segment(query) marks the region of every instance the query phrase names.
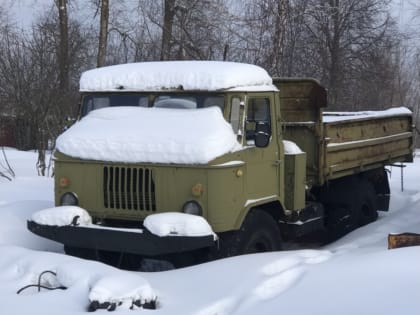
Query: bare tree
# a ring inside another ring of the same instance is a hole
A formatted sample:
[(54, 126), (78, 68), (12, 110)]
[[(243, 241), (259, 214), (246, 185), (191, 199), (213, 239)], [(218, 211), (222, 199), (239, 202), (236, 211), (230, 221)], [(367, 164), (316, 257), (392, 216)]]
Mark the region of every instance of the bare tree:
[[(0, 90), (1, 104), (7, 104), (8, 113), (15, 118), (17, 146), (20, 149), (36, 149), (39, 154), (38, 168), (41, 175), (45, 174), (46, 167), (45, 158), (46, 150), (52, 147), (57, 136), (64, 128), (66, 116), (73, 115), (76, 102), (76, 83), (72, 80), (68, 82), (69, 86), (67, 90), (62, 90), (61, 72), (59, 68), (60, 33), (58, 19), (48, 17), (33, 26), (31, 33), (17, 31), (12, 28), (4, 28), (0, 35)], [(87, 64), (83, 54), (80, 49), (86, 49), (86, 44), (81, 36), (79, 27), (73, 23), (69, 28), (71, 43), (68, 47), (68, 64), (69, 78), (79, 77), (81, 64)]]
[(224, 0), (196, 0), (192, 1), (180, 0), (168, 0), (164, 2), (165, 6), (161, 6), (158, 2), (144, 0), (141, 6), (149, 22), (158, 27), (161, 31), (161, 60), (176, 59), (227, 59), (228, 47), (226, 44), (228, 25), (230, 22), (230, 18), (227, 7)]
[(338, 106), (341, 100), (341, 92), (345, 87), (345, 83), (349, 78), (345, 76), (352, 74), (348, 70), (356, 60), (362, 59), (365, 53), (373, 46), (381, 42), (390, 26), (391, 20), (387, 11), (388, 0), (331, 0), (327, 1), (315, 0), (310, 0), (308, 4), (308, 9), (306, 13), (307, 18), (305, 23), (308, 34), (307, 41), (314, 49), (313, 53), (317, 54), (322, 66), (320, 76), (321, 80), (326, 83), (329, 90), (329, 101), (332, 106)]
[(69, 84), (69, 73), (68, 66), (69, 68), (68, 57), (68, 47), (69, 43), (68, 38), (68, 25), (67, 4), (67, 0), (54, 0), (57, 7), (59, 15), (59, 21), (60, 37), (58, 54), (60, 77), (59, 76), (60, 84), (60, 89), (64, 91), (68, 90)]
[[(63, 128), (65, 115), (73, 115), (77, 98), (77, 85), (81, 71), (96, 66), (125, 62), (180, 59), (227, 60), (259, 64), (276, 76), (311, 76), (320, 80), (329, 90), (331, 107), (337, 109), (380, 108), (384, 106), (407, 105), (418, 111), (419, 95), (417, 87), (420, 77), (418, 51), (407, 50), (387, 11), (388, 0), (200, 0), (170, 0), (160, 1), (148, 0), (128, 1), (90, 0), (94, 5), (93, 10), (101, 11), (99, 23), (94, 18), (92, 24), (82, 26), (68, 18), (68, 11), (73, 9), (68, 0), (54, 0), (53, 10), (38, 20), (31, 31), (21, 32), (11, 27), (0, 7), (0, 105), (2, 110), (15, 115), (20, 149), (40, 149), (40, 160)], [(41, 174), (44, 166), (40, 164)]]
[(15, 177), (15, 173), (8, 160), (4, 147), (1, 148), (2, 154), (0, 158), (0, 177), (2, 177), (7, 179), (10, 181)]
[(220, 60), (227, 58), (227, 41), (225, 38), (231, 20), (226, 3), (222, 0), (197, 0), (193, 1), (182, 1), (178, 6), (176, 13), (176, 23), (173, 36), (174, 50), (179, 57), (183, 59)]
[(100, 19), (100, 23), (99, 40), (97, 60), (97, 67), (101, 67), (105, 65), (105, 61), (107, 49), (108, 32), (109, 12), (109, 0), (100, 0), (100, 12), (101, 10)]
[(243, 29), (244, 37), (248, 42), (248, 50), (255, 52), (255, 58), (253, 62), (259, 64), (264, 67), (273, 75), (281, 75), (283, 71), (283, 63), (285, 56), (285, 51), (288, 45), (289, 40), (287, 32), (290, 27), (291, 11), (291, 4), (289, 0), (263, 0), (259, 1), (249, 1), (245, 6), (245, 14), (243, 18), (243, 26), (239, 29)]
[(175, 14), (175, 0), (164, 0), (164, 11), (162, 31), (162, 36), (161, 55), (160, 60), (168, 60), (170, 55), (171, 42), (172, 38), (172, 31), (174, 22)]

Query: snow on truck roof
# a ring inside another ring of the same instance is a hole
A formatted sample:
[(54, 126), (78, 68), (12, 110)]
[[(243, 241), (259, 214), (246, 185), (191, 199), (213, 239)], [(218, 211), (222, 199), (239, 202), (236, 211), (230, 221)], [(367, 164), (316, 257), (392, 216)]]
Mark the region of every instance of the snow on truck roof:
[(80, 80), (80, 92), (97, 91), (155, 91), (175, 89), (213, 91), (246, 88), (246, 89), (271, 91), (277, 89), (272, 83), (272, 79), (268, 73), (262, 68), (255, 65), (231, 62), (211, 61), (163, 61), (159, 62), (146, 62), (123, 64), (99, 68), (90, 70), (83, 73)]

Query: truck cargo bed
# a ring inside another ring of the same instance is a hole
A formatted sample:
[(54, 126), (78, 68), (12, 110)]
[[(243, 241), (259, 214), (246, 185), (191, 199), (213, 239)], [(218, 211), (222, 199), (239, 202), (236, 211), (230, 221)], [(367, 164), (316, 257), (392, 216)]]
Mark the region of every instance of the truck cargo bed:
[(324, 112), (327, 102), (325, 89), (315, 79), (297, 78), (275, 78), (274, 83), (279, 88), (282, 107), (280, 119), (283, 125), (285, 139), (295, 142), (307, 155), (307, 185), (322, 185), (328, 180), (338, 178), (398, 162), (412, 162), (413, 135), (412, 118), (411, 112), (405, 108), (394, 108), (383, 111), (345, 112)]
[(324, 161), (323, 162), (322, 177), (328, 179), (336, 178), (398, 162), (407, 162), (412, 161), (412, 129), (411, 112), (404, 108), (396, 108), (391, 110), (376, 112), (336, 113), (324, 113), (323, 120), (324, 139), (323, 154)]

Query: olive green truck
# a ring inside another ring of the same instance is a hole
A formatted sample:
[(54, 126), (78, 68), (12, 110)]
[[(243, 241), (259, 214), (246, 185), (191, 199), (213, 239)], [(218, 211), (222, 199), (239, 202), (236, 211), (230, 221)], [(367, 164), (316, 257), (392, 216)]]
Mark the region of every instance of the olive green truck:
[(377, 210), (388, 211), (390, 190), (385, 166), (401, 162), (411, 162), (413, 149), (412, 114), (407, 108), (397, 108), (376, 112), (326, 112), (327, 92), (316, 80), (304, 78), (271, 78), (263, 69), (252, 65), (224, 62), (179, 61), (126, 64), (90, 70), (83, 74), (80, 81), (81, 105), (79, 121), (58, 138), (55, 154), (55, 207), (37, 212), (28, 222), (29, 230), (43, 237), (62, 243), (67, 254), (98, 259), (117, 253), (134, 257), (224, 257), (247, 253), (280, 250), (285, 242), (297, 240), (318, 230), (326, 231), (334, 238), (377, 219)]

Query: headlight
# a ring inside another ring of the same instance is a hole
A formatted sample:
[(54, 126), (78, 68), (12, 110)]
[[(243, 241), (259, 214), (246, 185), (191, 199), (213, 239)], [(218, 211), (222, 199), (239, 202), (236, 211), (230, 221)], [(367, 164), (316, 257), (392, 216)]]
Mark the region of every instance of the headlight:
[(76, 194), (72, 192), (68, 192), (64, 194), (63, 194), (60, 199), (60, 205), (63, 206), (71, 206), (69, 205), (77, 206), (78, 204), (78, 198)]
[(195, 201), (189, 201), (185, 203), (183, 207), (183, 212), (188, 214), (197, 215), (201, 216), (203, 213), (202, 209), (199, 203)]

